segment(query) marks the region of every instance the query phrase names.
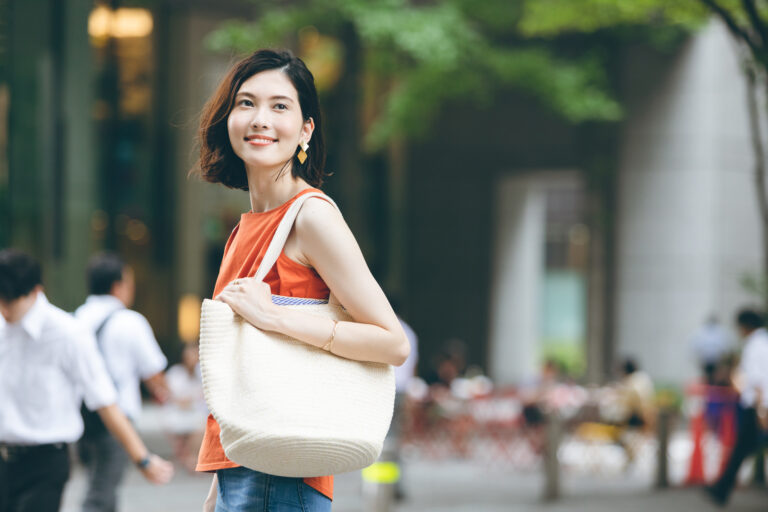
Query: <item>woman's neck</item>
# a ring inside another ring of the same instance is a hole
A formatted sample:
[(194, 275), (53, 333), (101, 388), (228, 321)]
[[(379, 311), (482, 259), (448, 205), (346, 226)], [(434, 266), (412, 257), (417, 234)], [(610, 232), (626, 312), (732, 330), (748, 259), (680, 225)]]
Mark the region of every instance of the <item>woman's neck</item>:
[(276, 180), (272, 172), (262, 172), (250, 170), (247, 173), (251, 208), (253, 212), (264, 212), (278, 207), (285, 203), (301, 191), (311, 187), (302, 179), (293, 177), (290, 169), (286, 169), (282, 174), (280, 178)]

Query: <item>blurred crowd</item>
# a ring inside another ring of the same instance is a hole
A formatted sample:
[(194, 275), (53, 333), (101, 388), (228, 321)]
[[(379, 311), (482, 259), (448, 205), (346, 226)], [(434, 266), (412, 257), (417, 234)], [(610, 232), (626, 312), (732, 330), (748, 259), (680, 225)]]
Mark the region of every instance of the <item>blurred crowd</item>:
[[(72, 316), (46, 301), (36, 261), (15, 250), (0, 251), (0, 394), (5, 407), (0, 419), (0, 510), (41, 510), (58, 501), (69, 474), (66, 444), (77, 442), (80, 461), (88, 467), (89, 487), (82, 510), (114, 510), (117, 492), (125, 470), (133, 461), (149, 480), (164, 483), (172, 477), (171, 464), (148, 452), (132, 426), (141, 411), (142, 390), (162, 405), (162, 423), (179, 466), (193, 472), (208, 412), (204, 401), (197, 344), (184, 344), (177, 364), (169, 367), (145, 317), (130, 309), (135, 291), (132, 270), (114, 253), (97, 254), (88, 265), (89, 296)], [(745, 308), (734, 318), (740, 342), (714, 316), (707, 319), (690, 340), (691, 353), (700, 368), (700, 379), (685, 390), (685, 395), (655, 388), (654, 382), (634, 357), (616, 361), (613, 379), (602, 385), (584, 385), (556, 358), (545, 358), (536, 376), (513, 387), (497, 387), (479, 366), (467, 365), (466, 344), (458, 339), (448, 339), (422, 376), (417, 374), (418, 336), (401, 318), (411, 344), (411, 358), (396, 370), (396, 410), (384, 456), (399, 464), (402, 451), (416, 447), (431, 456), (485, 457), (540, 457), (547, 445), (546, 426), (556, 421), (568, 434), (588, 441), (611, 442), (624, 450), (625, 469), (631, 469), (644, 440), (656, 440), (660, 410), (698, 418), (712, 432), (734, 429), (720, 473), (707, 489), (714, 502), (726, 503), (743, 460), (760, 450), (768, 431), (768, 334), (761, 312)], [(25, 349), (30, 340), (38, 343), (36, 352)]]
[[(407, 389), (405, 424), (406, 445), (426, 456), (479, 458), (483, 462), (504, 462), (529, 467), (541, 456), (547, 442), (546, 425), (553, 420), (562, 424), (567, 435), (585, 442), (613, 443), (624, 451), (624, 470), (630, 470), (644, 446), (657, 447), (661, 411), (668, 417), (679, 417), (689, 422), (677, 422), (678, 426), (695, 425), (698, 415), (704, 418), (709, 432), (723, 443), (721, 468), (706, 490), (716, 503), (725, 504), (734, 487), (737, 473), (746, 458), (759, 452), (768, 437), (768, 337), (762, 312), (744, 308), (734, 319), (735, 335), (711, 316), (690, 340), (692, 354), (700, 368), (700, 376), (683, 390), (656, 388), (652, 379), (635, 358), (627, 357), (615, 363), (614, 378), (602, 385), (584, 385), (555, 358), (545, 358), (536, 376), (513, 387), (496, 387), (480, 368), (466, 365), (464, 342), (449, 339), (425, 376), (412, 378)], [(698, 455), (691, 453), (691, 472), (701, 472), (694, 460)], [(699, 435), (691, 432), (690, 439)]]

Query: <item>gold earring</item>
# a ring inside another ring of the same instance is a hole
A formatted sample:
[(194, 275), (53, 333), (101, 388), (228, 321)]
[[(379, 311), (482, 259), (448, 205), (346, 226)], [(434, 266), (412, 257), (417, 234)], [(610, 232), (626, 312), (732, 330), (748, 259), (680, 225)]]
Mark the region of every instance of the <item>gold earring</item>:
[(306, 150), (307, 150), (309, 146), (307, 142), (303, 141), (299, 144), (301, 148), (297, 155), (298, 161), (299, 159), (300, 164), (304, 164), (307, 158), (307, 155)]

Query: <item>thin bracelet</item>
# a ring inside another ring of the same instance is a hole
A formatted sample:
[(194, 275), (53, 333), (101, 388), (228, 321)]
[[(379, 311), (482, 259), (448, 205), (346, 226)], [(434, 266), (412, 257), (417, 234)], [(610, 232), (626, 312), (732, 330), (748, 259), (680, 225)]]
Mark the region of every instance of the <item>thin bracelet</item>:
[(325, 351), (332, 352), (332, 345), (335, 338), (336, 330), (338, 324), (338, 320), (332, 320), (334, 323), (332, 331), (329, 341), (321, 348)]

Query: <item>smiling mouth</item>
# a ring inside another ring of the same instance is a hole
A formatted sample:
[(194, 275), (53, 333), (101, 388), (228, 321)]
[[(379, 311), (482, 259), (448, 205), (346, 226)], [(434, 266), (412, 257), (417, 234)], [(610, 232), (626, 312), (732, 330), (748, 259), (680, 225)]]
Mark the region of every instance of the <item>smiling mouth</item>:
[(244, 140), (248, 143), (252, 145), (259, 146), (265, 146), (277, 142), (277, 139), (268, 138), (264, 137), (245, 137)]

